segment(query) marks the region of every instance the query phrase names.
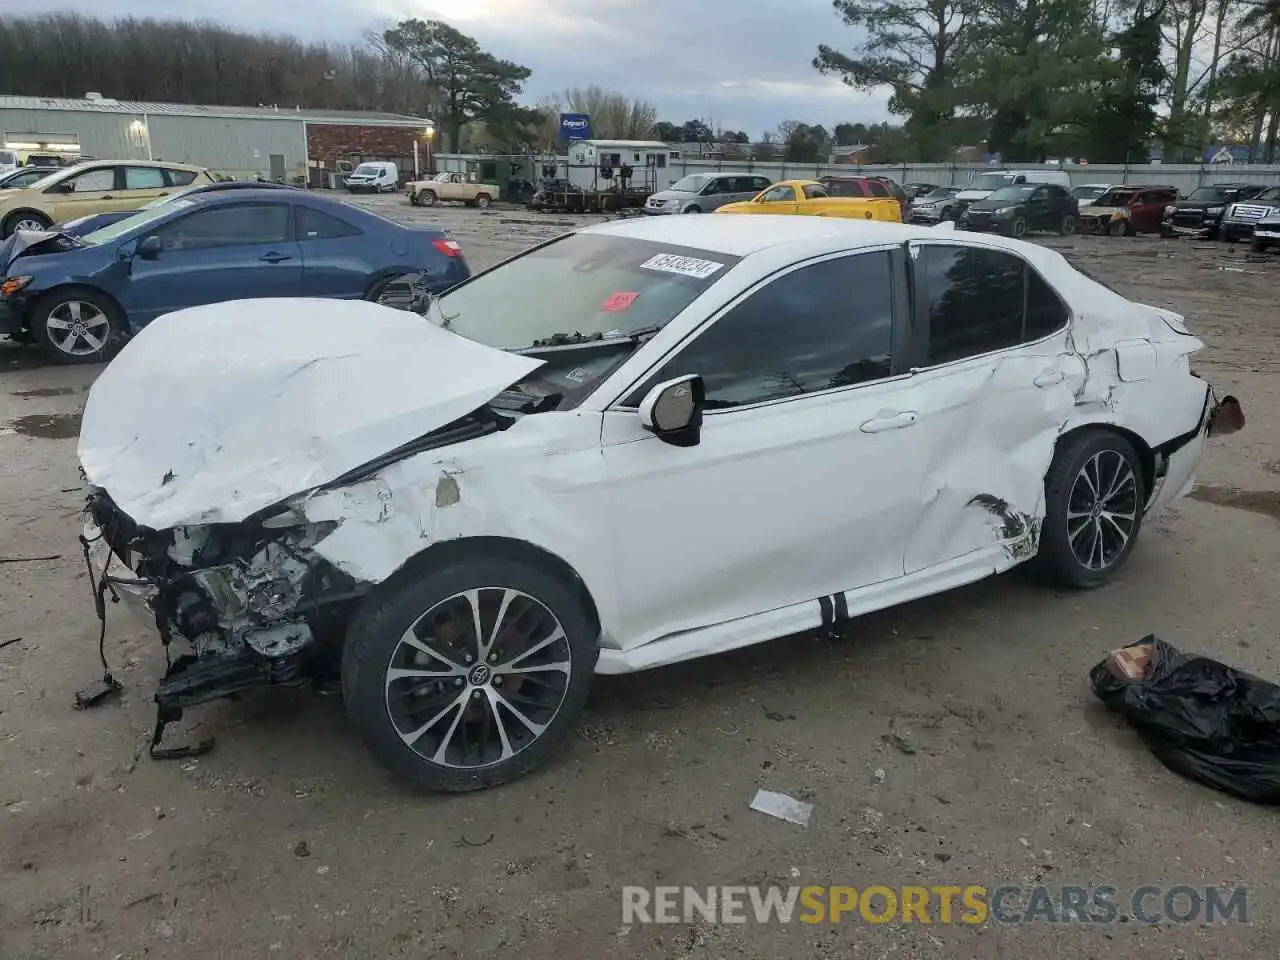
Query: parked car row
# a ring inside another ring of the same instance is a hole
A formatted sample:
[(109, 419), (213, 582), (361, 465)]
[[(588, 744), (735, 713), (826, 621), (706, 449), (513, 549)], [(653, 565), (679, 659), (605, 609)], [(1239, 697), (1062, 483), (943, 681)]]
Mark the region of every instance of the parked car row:
[(6, 225), (6, 238), (0, 245), (0, 334), (38, 343), (55, 362), (73, 364), (100, 362), (158, 316), (183, 308), (233, 299), (300, 297), (377, 300), (390, 280), (418, 275), (427, 289), (437, 294), (471, 275), (462, 251), (447, 230), (407, 226), (302, 189), (252, 181), (216, 181), (203, 169), (172, 164), (95, 162), (61, 170), (22, 189), (0, 194), (0, 221)]

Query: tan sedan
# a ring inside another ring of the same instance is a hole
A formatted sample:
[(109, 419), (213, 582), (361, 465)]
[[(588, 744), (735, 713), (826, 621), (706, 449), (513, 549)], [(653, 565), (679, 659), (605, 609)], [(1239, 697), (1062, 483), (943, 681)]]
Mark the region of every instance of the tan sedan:
[(90, 161), (59, 170), (23, 189), (0, 190), (0, 238), (8, 237), (17, 230), (44, 230), (52, 224), (92, 214), (123, 210), (136, 210), (178, 188), (214, 182), (214, 177), (205, 168), (183, 164), (148, 161)]

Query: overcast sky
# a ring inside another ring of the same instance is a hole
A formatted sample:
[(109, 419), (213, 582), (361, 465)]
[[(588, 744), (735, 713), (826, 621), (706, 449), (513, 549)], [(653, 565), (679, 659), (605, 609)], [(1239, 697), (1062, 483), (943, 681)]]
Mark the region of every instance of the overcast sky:
[[(531, 68), (532, 76), (526, 87), (528, 101), (569, 87), (595, 84), (649, 100), (658, 107), (661, 119), (677, 122), (700, 117), (731, 129), (744, 129), (754, 137), (787, 119), (826, 124), (888, 120), (885, 95), (863, 95), (817, 73), (810, 65), (819, 42), (853, 41), (855, 32), (842, 24), (827, 0), (568, 0), (221, 0), (200, 7), (226, 24), (254, 32), (287, 32), (306, 40), (351, 41), (406, 16), (442, 19), (476, 38), (488, 51)], [(173, 16), (183, 7), (168, 0), (6, 0), (4, 12), (20, 14), (71, 8), (90, 16)]]

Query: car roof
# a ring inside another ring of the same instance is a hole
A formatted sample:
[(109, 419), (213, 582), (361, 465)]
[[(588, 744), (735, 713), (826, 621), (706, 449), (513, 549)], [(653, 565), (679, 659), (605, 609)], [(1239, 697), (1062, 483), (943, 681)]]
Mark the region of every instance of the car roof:
[[(761, 215), (750, 217), (712, 215), (698, 217), (663, 217), (627, 218), (584, 227), (580, 232), (621, 237), (693, 248), (739, 257), (744, 257), (785, 244), (802, 242), (830, 252), (918, 240), (957, 240), (957, 234), (930, 227), (858, 219), (822, 218), (788, 215)], [(1007, 247), (1029, 257), (1026, 249), (1039, 250), (1044, 248), (998, 236), (983, 234), (976, 240), (968, 234), (960, 234), (959, 239), (979, 245)]]

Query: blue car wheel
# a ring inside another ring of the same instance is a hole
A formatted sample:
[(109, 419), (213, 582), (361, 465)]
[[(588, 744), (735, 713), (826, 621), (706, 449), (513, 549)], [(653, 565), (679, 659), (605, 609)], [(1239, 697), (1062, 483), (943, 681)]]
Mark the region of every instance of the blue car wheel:
[(64, 287), (50, 292), (35, 304), (31, 320), (31, 333), (49, 359), (58, 364), (75, 365), (106, 362), (117, 349), (124, 335), (124, 319), (116, 305), (95, 291), (80, 287)]

